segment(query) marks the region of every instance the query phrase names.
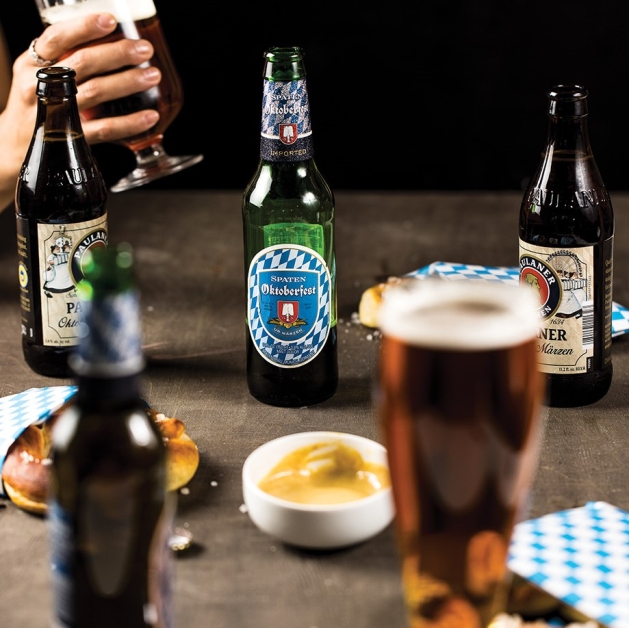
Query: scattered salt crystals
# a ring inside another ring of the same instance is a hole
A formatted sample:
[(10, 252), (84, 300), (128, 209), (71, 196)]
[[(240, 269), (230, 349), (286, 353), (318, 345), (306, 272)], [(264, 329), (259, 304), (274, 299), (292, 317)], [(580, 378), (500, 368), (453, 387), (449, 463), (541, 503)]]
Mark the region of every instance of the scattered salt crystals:
[(188, 487), (184, 487), (179, 490), (180, 494), (185, 495), (189, 495), (190, 493), (190, 491)]
[(218, 486), (218, 485), (217, 481), (211, 481), (210, 484), (213, 488), (214, 487)]
[(366, 338), (368, 341), (372, 341), (374, 337), (373, 334), (367, 334)]
[(239, 507), (239, 511), (242, 513), (248, 513), (248, 507), (244, 503)]
[(277, 547), (275, 546), (270, 546), (270, 548), (269, 548), (271, 552), (275, 552), (277, 551)]
[(345, 333), (349, 333), (349, 329), (346, 328), (344, 331)]
[(150, 305), (147, 307), (147, 311), (149, 312), (153, 312), (154, 310), (154, 306)]
[(360, 318), (358, 312), (353, 312), (351, 316), (351, 319), (352, 323), (356, 324), (360, 324)]
[(43, 466), (48, 466), (52, 464), (52, 460), (50, 458), (46, 458), (40, 461)]

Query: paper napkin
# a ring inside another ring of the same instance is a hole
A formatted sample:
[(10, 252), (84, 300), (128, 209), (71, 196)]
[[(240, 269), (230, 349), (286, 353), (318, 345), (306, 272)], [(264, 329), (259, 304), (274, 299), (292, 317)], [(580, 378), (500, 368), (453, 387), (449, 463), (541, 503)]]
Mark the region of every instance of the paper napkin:
[[(9, 448), (27, 426), (44, 421), (76, 392), (76, 386), (52, 386), (54, 387), (32, 388), (16, 394), (0, 398), (0, 477), (5, 458)], [(0, 480), (0, 495), (5, 495), (3, 486)]]
[(610, 628), (629, 628), (629, 513), (605, 502), (589, 502), (583, 507), (557, 512), (517, 524), (511, 540), (507, 564), (511, 571), (586, 616)]
[[(407, 274), (408, 277), (433, 275), (437, 275), (449, 279), (459, 280), (468, 279), (481, 279), (491, 281), (500, 281), (504, 283), (517, 285), (519, 281), (519, 271), (517, 267), (511, 267), (485, 266), (444, 262), (438, 261)], [(612, 338), (629, 333), (629, 310), (623, 306), (613, 301), (612, 306)]]

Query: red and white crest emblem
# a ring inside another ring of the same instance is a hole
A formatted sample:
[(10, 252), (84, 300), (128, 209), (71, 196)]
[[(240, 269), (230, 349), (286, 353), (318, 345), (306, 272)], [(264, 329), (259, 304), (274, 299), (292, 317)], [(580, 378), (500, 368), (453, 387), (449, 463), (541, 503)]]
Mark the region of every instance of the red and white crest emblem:
[(297, 139), (297, 124), (279, 124), (279, 133), (281, 142), (288, 145), (293, 144)]
[(293, 323), (298, 318), (299, 308), (299, 301), (277, 301), (278, 313), (278, 317), (282, 322), (289, 323)]

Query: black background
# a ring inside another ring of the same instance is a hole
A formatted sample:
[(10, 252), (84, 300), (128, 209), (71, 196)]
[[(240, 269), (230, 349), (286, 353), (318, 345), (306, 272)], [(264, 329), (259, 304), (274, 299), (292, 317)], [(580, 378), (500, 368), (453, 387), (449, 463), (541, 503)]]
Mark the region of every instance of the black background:
[[(621, 0), (509, 0), (364, 3), (345, 0), (312, 3), (284, 2), (255, 3), (206, 3), (199, 0), (154, 0), (184, 85), (186, 98), (182, 113), (166, 133), (165, 146), (173, 154), (204, 153), (205, 160), (193, 168), (150, 184), (151, 188), (243, 189), (258, 161), (263, 52), (270, 45), (301, 45), (305, 51), (317, 163), (333, 189), (434, 189), (521, 190), (537, 165), (546, 134), (546, 91), (559, 82), (585, 85), (590, 94), (589, 132), (598, 166), (609, 190), (628, 190), (629, 157), (625, 150), (629, 137), (626, 112), (629, 93), (629, 10)], [(0, 2), (0, 16), (14, 57), (42, 30), (33, 1)], [(110, 184), (134, 164), (128, 152), (120, 146), (98, 145), (94, 151)]]

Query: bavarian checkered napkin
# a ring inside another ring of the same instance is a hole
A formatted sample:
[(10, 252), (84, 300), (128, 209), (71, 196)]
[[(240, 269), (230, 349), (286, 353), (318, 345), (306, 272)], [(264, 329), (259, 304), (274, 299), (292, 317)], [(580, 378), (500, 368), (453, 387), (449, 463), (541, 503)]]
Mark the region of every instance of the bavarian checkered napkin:
[[(32, 388), (16, 394), (0, 398), (0, 477), (2, 468), (8, 449), (26, 427), (32, 424), (45, 421), (50, 415), (74, 394), (76, 390), (76, 386), (53, 386), (55, 387)], [(0, 480), (0, 495), (4, 495), (4, 488)]]
[(517, 524), (512, 537), (508, 559), (508, 566), (512, 571), (586, 616), (610, 628), (629, 628), (629, 513), (604, 502), (589, 502), (583, 507), (557, 512)]
[[(417, 270), (410, 272), (407, 276), (411, 277), (415, 276), (420, 277), (428, 275), (438, 275), (445, 278), (458, 280), (463, 279), (482, 279), (492, 281), (499, 281), (516, 285), (519, 281), (519, 272), (517, 267), (496, 267), (444, 262), (437, 261)], [(613, 301), (612, 308), (612, 337), (620, 336), (629, 332), (629, 310)]]

